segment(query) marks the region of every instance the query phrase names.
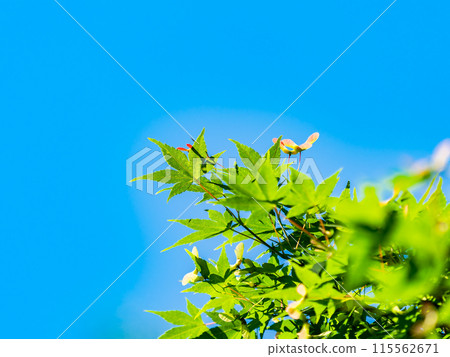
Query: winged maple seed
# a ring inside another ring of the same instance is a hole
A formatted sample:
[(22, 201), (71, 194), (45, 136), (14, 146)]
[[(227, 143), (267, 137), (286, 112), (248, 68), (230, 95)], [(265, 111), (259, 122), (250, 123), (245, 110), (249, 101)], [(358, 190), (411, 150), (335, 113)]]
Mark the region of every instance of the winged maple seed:
[(301, 317), (301, 313), (297, 308), (301, 305), (305, 298), (307, 294), (307, 290), (304, 284), (299, 284), (296, 289), (298, 293), (301, 297), (299, 300), (291, 302), (286, 308), (286, 312), (290, 317), (294, 319), (298, 319)]
[[(309, 136), (307, 140), (301, 145), (297, 145), (293, 140), (289, 139), (284, 139), (280, 141), (280, 148), (284, 153), (289, 155), (288, 163), (289, 162), (291, 155), (299, 154), (298, 169), (300, 169), (301, 153), (305, 150), (311, 148), (313, 143), (319, 138), (319, 133), (315, 132)], [(272, 142), (277, 143), (278, 139), (277, 138), (273, 138)]]
[[(285, 153), (289, 155), (294, 155), (308, 149), (312, 147), (312, 144), (319, 138), (319, 134), (320, 133), (316, 132), (312, 134), (311, 134), (308, 138), (303, 144), (299, 145), (296, 144), (293, 140), (289, 139), (284, 139), (280, 141), (280, 149)], [(278, 139), (274, 137), (273, 142), (276, 143)]]
[(177, 150), (183, 151), (187, 151), (188, 152), (192, 147), (192, 145), (190, 144), (186, 144), (187, 148), (188, 149), (181, 147), (177, 147)]
[[(192, 283), (203, 279), (198, 275), (198, 271), (197, 266), (193, 271), (186, 274), (185, 275), (182, 280), (182, 285), (184, 286), (191, 282), (193, 282)], [(199, 257), (197, 248), (194, 245), (194, 247), (192, 250), (192, 254), (196, 257), (198, 258)]]

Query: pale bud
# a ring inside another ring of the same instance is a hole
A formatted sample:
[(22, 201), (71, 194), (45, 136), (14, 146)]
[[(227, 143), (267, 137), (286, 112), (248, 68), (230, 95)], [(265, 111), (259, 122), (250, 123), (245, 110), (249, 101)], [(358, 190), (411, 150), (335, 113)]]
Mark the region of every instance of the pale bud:
[(286, 308), (286, 312), (291, 318), (295, 319), (299, 319), (301, 315), (301, 313), (297, 308), (301, 303), (303, 301), (296, 301), (289, 303), (289, 304)]
[(242, 261), (244, 250), (244, 245), (242, 242), (238, 244), (235, 250), (236, 258), (238, 260)]
[(309, 339), (310, 335), (309, 334), (309, 325), (305, 323), (304, 323), (301, 330), (297, 335), (299, 339)]
[(197, 273), (197, 269), (195, 269), (195, 270), (191, 272), (186, 274), (183, 278), (182, 281), (182, 285), (184, 286), (190, 283), (197, 281), (198, 277), (199, 277)]
[(302, 284), (299, 284), (296, 289), (299, 294), (304, 298), (306, 296), (307, 292), (306, 286)]
[(450, 159), (450, 139), (446, 139), (440, 143), (436, 148), (432, 156), (431, 165), (433, 170), (437, 171), (441, 171), (444, 170), (447, 165), (447, 164)]

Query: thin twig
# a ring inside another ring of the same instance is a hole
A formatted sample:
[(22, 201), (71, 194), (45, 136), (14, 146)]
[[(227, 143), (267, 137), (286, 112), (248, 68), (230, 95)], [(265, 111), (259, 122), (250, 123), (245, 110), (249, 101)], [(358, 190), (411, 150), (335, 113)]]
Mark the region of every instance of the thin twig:
[(321, 219), (323, 218), (319, 218), (320, 224), (321, 224), (322, 232), (323, 233), (327, 243), (327, 246), (331, 245), (330, 244), (328, 237), (326, 233), (326, 231), (323, 220)]
[(293, 248), (290, 242), (289, 237), (281, 221), (280, 215), (278, 210), (277, 209), (276, 207), (275, 209), (274, 209), (277, 215), (278, 220), (281, 228), (282, 228), (282, 232), (283, 230), (285, 237), (286, 235), (286, 239), (291, 248)]

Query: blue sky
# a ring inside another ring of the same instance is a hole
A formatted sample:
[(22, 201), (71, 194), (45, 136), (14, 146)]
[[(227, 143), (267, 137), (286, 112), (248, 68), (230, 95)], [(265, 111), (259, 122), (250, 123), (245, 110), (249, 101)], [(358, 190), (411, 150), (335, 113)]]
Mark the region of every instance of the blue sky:
[[(125, 160), (144, 147), (154, 148), (145, 138), (153, 137), (177, 147), (189, 142), (188, 135), (53, 1), (17, 1), (3, 3), (0, 18), (1, 113), (0, 142), (2, 157), (1, 193), (0, 306), (0, 338), (56, 338), (168, 225), (167, 219), (175, 218), (196, 196), (176, 197), (167, 205), (165, 194), (152, 196), (125, 185)], [(227, 149), (230, 157), (236, 153), (229, 137), (249, 145), (392, 1), (285, 1), (281, 3), (262, 1), (195, 2), (103, 1), (63, 0), (59, 2), (194, 136), (204, 127), (211, 152)], [(397, 1), (254, 146), (263, 152), (275, 136), (283, 135), (300, 142), (315, 130), (322, 135), (308, 155), (314, 158), (325, 177), (342, 167), (342, 181), (349, 179), (358, 184), (383, 178), (401, 164), (430, 155), (436, 144), (450, 135), (449, 100), (450, 92), (448, 2)], [(159, 253), (188, 231), (174, 224), (63, 336), (69, 338), (156, 338), (169, 326), (143, 310), (184, 309), (185, 299), (179, 279), (193, 267), (183, 249)], [(199, 244), (200, 253), (209, 254), (214, 243)], [(184, 217), (204, 214), (201, 207), (193, 207)]]

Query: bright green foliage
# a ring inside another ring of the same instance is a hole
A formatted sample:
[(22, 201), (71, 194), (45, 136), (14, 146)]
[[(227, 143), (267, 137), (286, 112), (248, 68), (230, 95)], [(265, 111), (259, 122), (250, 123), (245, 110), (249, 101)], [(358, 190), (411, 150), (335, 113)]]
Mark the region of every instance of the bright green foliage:
[[(277, 338), (450, 338), (450, 284), (449, 277), (450, 229), (450, 208), (442, 191), (442, 180), (433, 186), (437, 173), (432, 170), (398, 176), (393, 179), (394, 193), (390, 199), (381, 201), (375, 187), (367, 187), (362, 198), (351, 194), (350, 184), (340, 193), (333, 195), (339, 176), (339, 172), (317, 185), (306, 175), (280, 161), (280, 139), (263, 155), (244, 145), (234, 141), (244, 165), (227, 168), (217, 164), (218, 155), (209, 156), (202, 131), (188, 155), (156, 140), (150, 139), (161, 148), (171, 169), (169, 179), (160, 172), (138, 178), (160, 181), (172, 184), (169, 197), (188, 191), (203, 193), (202, 204), (208, 205), (208, 219), (182, 219), (176, 220), (194, 231), (167, 249), (214, 238), (221, 252), (219, 259), (215, 262), (186, 250), (192, 259), (195, 269), (184, 282), (189, 285), (184, 292), (206, 294), (210, 298), (204, 306), (197, 308), (188, 301), (187, 313), (178, 311), (153, 312), (176, 326), (165, 333), (161, 338), (263, 338), (269, 330), (275, 331)], [(423, 182), (430, 185), (423, 198), (418, 200), (409, 190)], [(231, 259), (226, 254), (226, 245), (234, 246), (236, 256)], [(252, 258), (255, 246), (262, 252), (257, 258)]]
[(164, 319), (168, 322), (178, 326), (171, 329), (165, 332), (160, 338), (174, 339), (191, 338), (195, 338), (199, 336), (208, 331), (208, 329), (199, 316), (197, 316), (199, 310), (187, 299), (187, 309), (189, 314), (183, 312), (177, 311), (167, 311), (161, 312), (151, 311), (147, 311), (158, 315)]

